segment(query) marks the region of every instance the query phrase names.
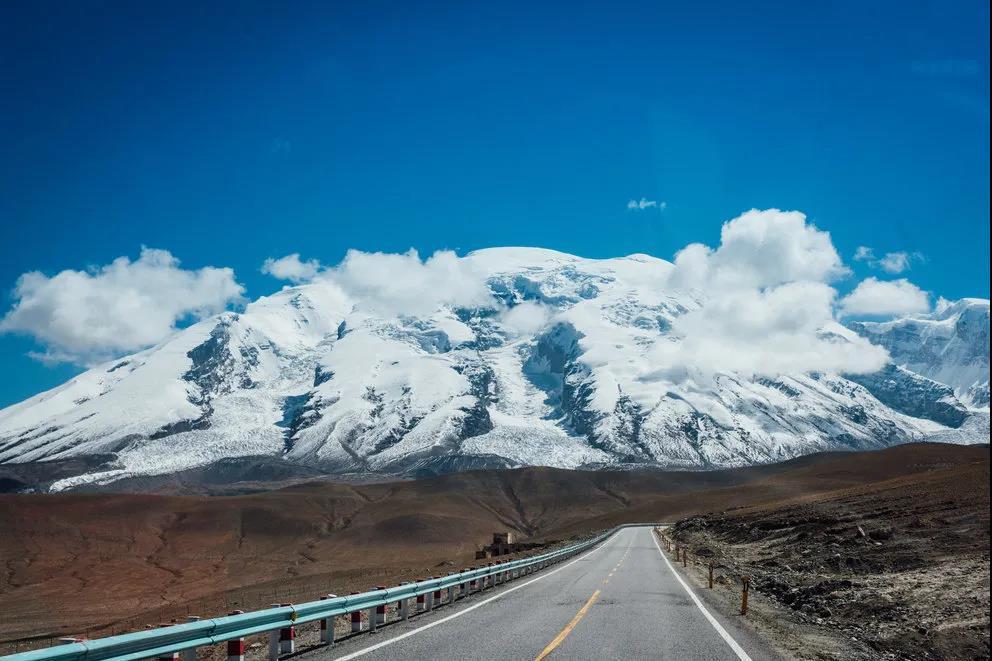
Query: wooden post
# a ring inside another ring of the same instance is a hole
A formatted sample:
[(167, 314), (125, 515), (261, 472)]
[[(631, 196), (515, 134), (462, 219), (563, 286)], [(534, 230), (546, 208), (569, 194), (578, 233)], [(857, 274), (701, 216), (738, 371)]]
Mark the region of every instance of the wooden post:
[(742, 596), (741, 615), (746, 617), (748, 609), (748, 604), (749, 584), (750, 580), (749, 576), (742, 576)]
[(683, 549), (683, 558), (682, 556), (683, 563), (683, 567), (687, 567), (687, 550)]
[(714, 565), (711, 561), (709, 564), (708, 580), (708, 584), (709, 590), (713, 588), (714, 569)]

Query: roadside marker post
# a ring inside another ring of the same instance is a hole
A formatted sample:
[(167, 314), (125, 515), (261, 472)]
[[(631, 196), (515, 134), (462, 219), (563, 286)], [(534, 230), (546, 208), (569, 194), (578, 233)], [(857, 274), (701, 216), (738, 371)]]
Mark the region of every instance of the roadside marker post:
[(713, 589), (714, 569), (714, 564), (710, 561), (708, 569), (708, 585), (709, 589)]
[(741, 615), (746, 617), (748, 610), (748, 599), (749, 591), (750, 577), (745, 575), (741, 577), (742, 583), (742, 596)]

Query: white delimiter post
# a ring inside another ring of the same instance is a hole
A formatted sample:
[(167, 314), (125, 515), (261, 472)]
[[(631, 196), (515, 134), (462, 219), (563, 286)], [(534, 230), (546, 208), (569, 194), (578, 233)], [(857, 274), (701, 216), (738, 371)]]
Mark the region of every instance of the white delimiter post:
[[(320, 642), (328, 645), (333, 644), (334, 636), (334, 617), (328, 617), (320, 619)], [(333, 594), (328, 594), (328, 595), (320, 597), (321, 600), (327, 600), (337, 597)]]
[[(402, 598), (399, 603), (399, 617), (404, 620), (409, 620), (409, 598)], [(409, 585), (409, 582), (402, 582), (400, 585), (402, 586)]]
[[(280, 648), (280, 629), (276, 629), (269, 632), (269, 661), (278, 661)], [(275, 603), (270, 606), (277, 609), (281, 604)]]
[[(434, 592), (428, 592), (425, 596), (426, 605), (425, 607), (427, 612), (433, 610), (434, 604)], [(428, 576), (426, 580), (431, 581), (433, 580), (433, 576)]]

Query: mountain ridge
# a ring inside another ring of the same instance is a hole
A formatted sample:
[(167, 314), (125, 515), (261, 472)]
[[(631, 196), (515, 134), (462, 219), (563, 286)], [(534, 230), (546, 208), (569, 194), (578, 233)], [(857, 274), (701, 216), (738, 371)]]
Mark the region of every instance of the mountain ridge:
[[(822, 341), (844, 344), (868, 338), (890, 351), (894, 363), (877, 374), (845, 376), (816, 372), (770, 376), (718, 373), (706, 378), (675, 377), (658, 371), (657, 349), (679, 346), (672, 325), (704, 304), (697, 293), (664, 287), (674, 265), (646, 254), (595, 261), (545, 249), (498, 248), (471, 252), (459, 264), (478, 276), (486, 291), (468, 292), (479, 304), (409, 307), (408, 301), (355, 296), (325, 280), (287, 288), (249, 304), (243, 312), (225, 312), (182, 329), (160, 345), (92, 369), (58, 387), (0, 411), (0, 463), (39, 461), (109, 453), (116, 458), (102, 468), (57, 481), (52, 489), (179, 471), (233, 457), (275, 456), (333, 473), (433, 474), (473, 468), (543, 465), (570, 468), (640, 464), (671, 468), (715, 468), (767, 463), (825, 450), (878, 448), (955, 430), (987, 407), (988, 301), (984, 319), (970, 312), (981, 300), (964, 300), (930, 315), (889, 322), (853, 322), (822, 329)], [(971, 361), (985, 340), (984, 401)], [(911, 337), (922, 337), (922, 358), (912, 355)], [(932, 377), (962, 376), (949, 385)]]

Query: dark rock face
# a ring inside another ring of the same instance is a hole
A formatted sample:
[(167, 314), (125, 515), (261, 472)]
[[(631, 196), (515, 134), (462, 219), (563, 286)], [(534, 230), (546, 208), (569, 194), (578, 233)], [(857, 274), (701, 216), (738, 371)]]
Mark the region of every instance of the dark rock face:
[[(182, 378), (198, 386), (200, 392), (199, 396), (191, 397), (192, 402), (199, 405), (205, 404), (216, 395), (229, 393), (235, 388), (251, 388), (255, 385), (247, 371), (243, 370), (236, 374), (237, 364), (232, 354), (231, 338), (229, 330), (230, 320), (222, 318), (206, 341), (190, 350), (187, 355), (193, 363)], [(258, 362), (258, 350), (254, 347), (238, 347), (239, 354), (247, 368), (253, 367)]]
[(960, 427), (968, 416), (968, 410), (955, 398), (953, 388), (933, 381), (891, 364), (878, 372), (866, 375), (847, 375), (846, 378), (865, 387), (871, 394), (884, 404), (897, 411), (914, 417), (928, 419), (955, 428)]

